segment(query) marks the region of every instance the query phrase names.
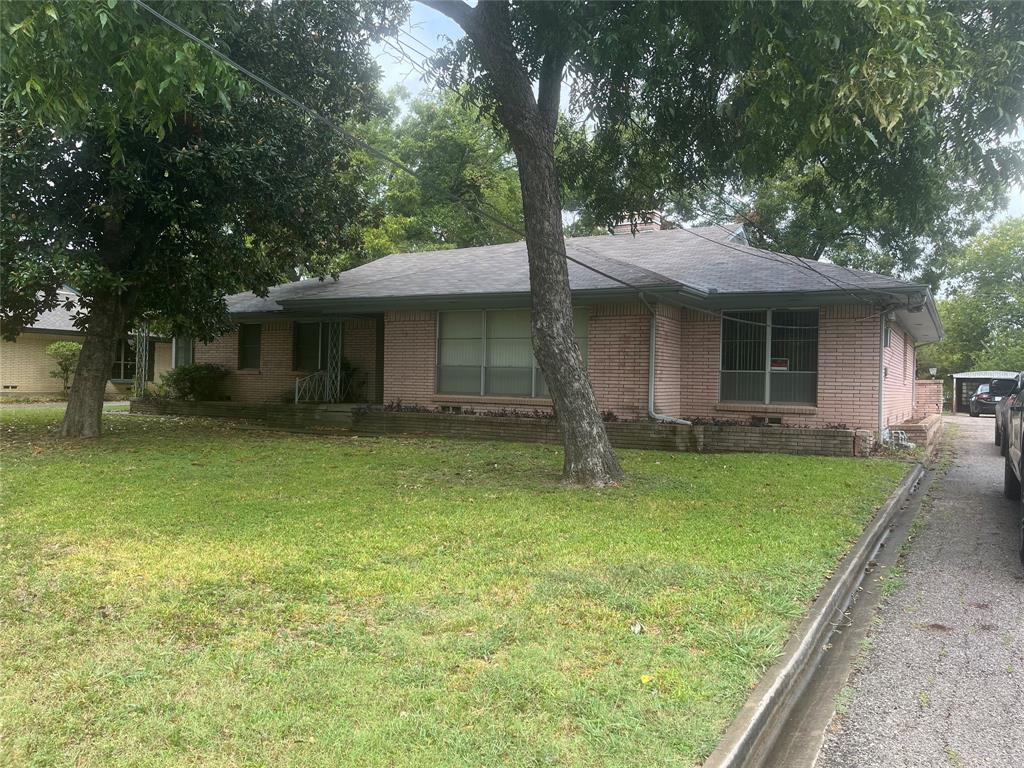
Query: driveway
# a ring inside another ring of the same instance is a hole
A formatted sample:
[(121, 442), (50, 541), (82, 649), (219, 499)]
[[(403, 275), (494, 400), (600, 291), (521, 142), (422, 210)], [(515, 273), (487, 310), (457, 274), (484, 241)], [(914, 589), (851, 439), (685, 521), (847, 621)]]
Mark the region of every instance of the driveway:
[(946, 421), (960, 431), (954, 440), (955, 456), (947, 474), (934, 484), (919, 517), (923, 522), (902, 565), (902, 583), (890, 582), (895, 591), (884, 602), (857, 670), (837, 701), (838, 708), (817, 763), (818, 768), (979, 767), (1005, 768), (1024, 765), (1024, 574), (1017, 553), (1016, 504), (1002, 496), (1003, 462), (993, 441), (993, 417), (954, 416)]

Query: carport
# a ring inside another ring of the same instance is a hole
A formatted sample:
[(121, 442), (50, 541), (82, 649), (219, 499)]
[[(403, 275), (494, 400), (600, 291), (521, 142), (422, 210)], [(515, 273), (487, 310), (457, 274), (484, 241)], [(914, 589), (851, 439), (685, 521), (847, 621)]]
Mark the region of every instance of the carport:
[(954, 402), (953, 407), (953, 412), (968, 412), (970, 398), (981, 384), (990, 384), (993, 379), (1011, 379), (1017, 376), (1017, 372), (1001, 371), (972, 371), (952, 374), (954, 382), (953, 391)]

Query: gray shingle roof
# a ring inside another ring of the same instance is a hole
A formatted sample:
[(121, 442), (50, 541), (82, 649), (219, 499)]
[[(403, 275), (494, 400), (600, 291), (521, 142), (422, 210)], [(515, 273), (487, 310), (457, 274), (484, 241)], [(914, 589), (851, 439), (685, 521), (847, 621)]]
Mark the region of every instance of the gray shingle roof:
[[(674, 290), (695, 296), (852, 291), (901, 291), (912, 287), (907, 283), (887, 277), (749, 247), (736, 238), (738, 228), (709, 227), (645, 232), (632, 235), (606, 235), (566, 239), (570, 285), (573, 292), (596, 292), (623, 289), (624, 283), (637, 288)], [(436, 297), (458, 298), (502, 294), (528, 294), (530, 286), (525, 242), (498, 245), (391, 255), (343, 273), (336, 279), (298, 281), (273, 287), (265, 299), (246, 292), (227, 298), (231, 313), (265, 313), (335, 301), (341, 311), (348, 302), (363, 307), (374, 301)]]
[(32, 324), (26, 328), (35, 331), (40, 332), (67, 333), (82, 333), (74, 324), (75, 312), (64, 309), (64, 301), (75, 300), (78, 295), (70, 291), (60, 290), (58, 294), (61, 304), (54, 308), (40, 313)]

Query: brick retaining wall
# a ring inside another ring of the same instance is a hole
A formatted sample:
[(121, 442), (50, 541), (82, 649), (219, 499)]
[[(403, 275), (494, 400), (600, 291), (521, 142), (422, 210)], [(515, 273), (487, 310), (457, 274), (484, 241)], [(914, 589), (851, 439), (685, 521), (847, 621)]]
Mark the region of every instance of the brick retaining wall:
[[(432, 412), (352, 411), (349, 406), (248, 404), (228, 402), (195, 402), (166, 400), (132, 401), (132, 413), (229, 418), (279, 428), (313, 432), (342, 431), (368, 435), (427, 434), (453, 438), (554, 443), (561, 441), (555, 420), (517, 417), (456, 415)], [(854, 430), (702, 425), (689, 426), (640, 421), (606, 423), (612, 445), (621, 448), (692, 452), (769, 452), (807, 455), (852, 456), (865, 451)]]

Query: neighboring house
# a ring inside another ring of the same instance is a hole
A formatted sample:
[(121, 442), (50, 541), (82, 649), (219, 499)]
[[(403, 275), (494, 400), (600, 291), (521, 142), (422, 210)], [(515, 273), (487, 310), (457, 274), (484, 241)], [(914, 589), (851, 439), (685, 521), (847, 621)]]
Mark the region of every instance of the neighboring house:
[[(624, 420), (660, 416), (815, 426), (836, 425), (880, 430), (914, 416), (916, 346), (941, 339), (943, 331), (928, 287), (748, 247), (740, 226), (666, 230), (567, 239), (566, 243), (577, 336), (600, 407)], [(450, 410), (545, 410), (552, 406), (531, 348), (529, 276), (525, 243), (392, 255), (341, 274), (338, 279), (297, 281), (273, 287), (265, 298), (247, 292), (227, 298), (237, 330), (195, 350), (196, 361), (222, 364), (231, 370), (226, 386), (231, 400), (245, 402), (331, 401), (345, 398), (342, 357), (358, 369), (348, 400), (425, 406)]]
[[(3, 340), (0, 344), (0, 396), (58, 396), (63, 394), (61, 381), (49, 375), (56, 367), (56, 361), (46, 353), (46, 347), (57, 341), (83, 342), (84, 334), (74, 326), (74, 312), (64, 308), (64, 302), (75, 300), (76, 294), (69, 291), (60, 291), (61, 305), (40, 314), (31, 326), (25, 328), (13, 342)], [(136, 370), (135, 339), (127, 338), (119, 342), (106, 392), (109, 397), (126, 397), (132, 385)], [(171, 343), (151, 338), (146, 381), (158, 380), (160, 375), (171, 367)]]

